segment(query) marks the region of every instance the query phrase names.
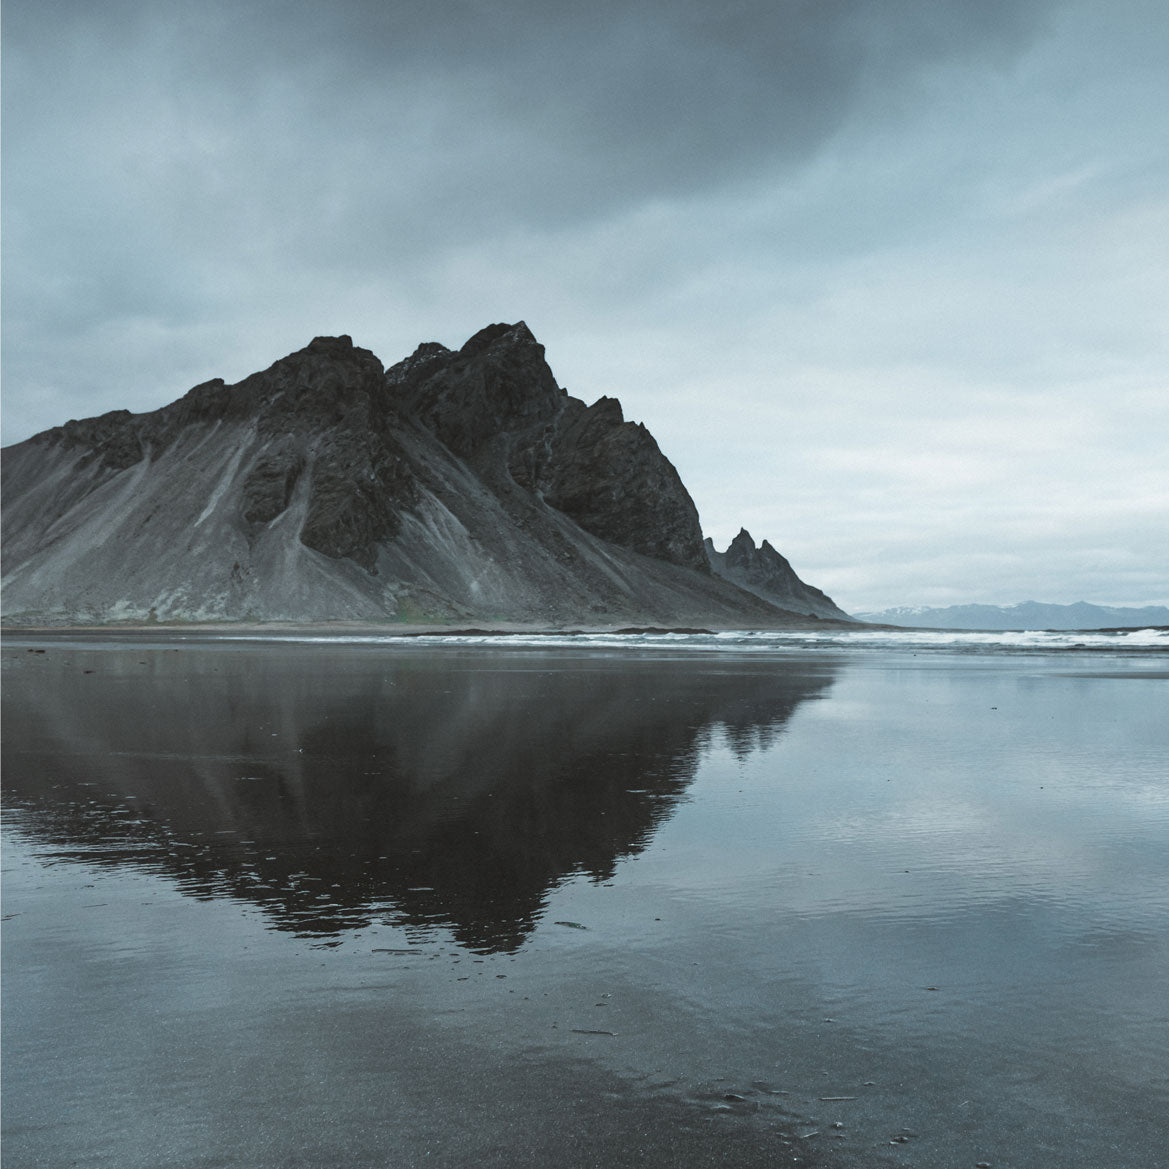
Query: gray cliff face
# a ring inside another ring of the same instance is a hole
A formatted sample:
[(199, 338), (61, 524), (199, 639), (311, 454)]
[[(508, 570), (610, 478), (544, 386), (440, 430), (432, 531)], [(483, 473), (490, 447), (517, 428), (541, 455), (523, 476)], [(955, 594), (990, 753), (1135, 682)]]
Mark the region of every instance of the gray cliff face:
[(476, 334), (456, 353), (428, 345), (386, 374), (397, 388), (403, 406), (452, 452), (472, 465), (482, 480), (504, 495), (515, 485), (532, 493), (597, 537), (651, 557), (703, 572), (708, 571), (696, 508), (673, 467), (643, 426), (624, 421), (619, 402), (604, 397), (589, 408), (560, 389), (545, 361), (543, 349), (522, 322), (514, 326), (492, 325)]
[(484, 328), (456, 352), (430, 342), (390, 369), (347, 337), (322, 338), (235, 385), (209, 381), (158, 411), (136, 415), (120, 411), (54, 428), (3, 451), (5, 606), (6, 619), (29, 622), (135, 620), (482, 620), (784, 625), (797, 618), (710, 572), (694, 505), (674, 469), (644, 427), (624, 421), (618, 402), (605, 398), (588, 408), (558, 387), (538, 342), (522, 323)]
[(712, 569), (715, 573), (781, 608), (822, 619), (853, 620), (824, 593), (801, 580), (784, 557), (765, 539), (757, 549), (751, 535), (742, 528), (724, 553), (717, 553), (710, 538), (704, 542)]
[(697, 511), (672, 464), (661, 453), (656, 442), (643, 425), (625, 422), (619, 402), (603, 397), (589, 408), (575, 401), (562, 413), (550, 442), (550, 455), (535, 482), (545, 500), (597, 536), (654, 558), (709, 573)]

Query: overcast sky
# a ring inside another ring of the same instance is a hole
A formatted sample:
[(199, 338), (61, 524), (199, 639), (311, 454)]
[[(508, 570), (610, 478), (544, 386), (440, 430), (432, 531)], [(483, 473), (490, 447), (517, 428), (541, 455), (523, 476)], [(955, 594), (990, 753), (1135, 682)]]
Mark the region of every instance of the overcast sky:
[(1169, 6), (1162, 0), (872, 0), (422, 1), (4, 0), (4, 442), (107, 409), (153, 410), (214, 375), (233, 382), (322, 334), (348, 333), (390, 365), (428, 339), (455, 347), (487, 322), (527, 320), (561, 383), (584, 400), (616, 395), (676, 464), (720, 550), (742, 526), (777, 545), (801, 574), (853, 612), (896, 604), (1023, 601), (1169, 604)]

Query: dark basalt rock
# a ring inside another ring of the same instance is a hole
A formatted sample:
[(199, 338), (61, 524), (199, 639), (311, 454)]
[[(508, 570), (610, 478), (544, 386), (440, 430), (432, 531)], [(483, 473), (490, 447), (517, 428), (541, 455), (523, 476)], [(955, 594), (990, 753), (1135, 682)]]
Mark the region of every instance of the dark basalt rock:
[(437, 342), (426, 342), (419, 345), (411, 356), (404, 359), (385, 371), (385, 378), (388, 385), (395, 385), (416, 379), (418, 375), (428, 367), (450, 355), (451, 350)]
[(283, 514), (290, 502), (294, 486), (304, 466), (303, 454), (294, 449), (286, 449), (260, 458), (243, 481), (241, 514), (247, 523), (265, 524)]
[(134, 465), (143, 458), (144, 452), (136, 417), (127, 410), (116, 410), (90, 419), (69, 421), (62, 426), (45, 432), (46, 437), (69, 445), (87, 448), (85, 465), (95, 461), (112, 470), (121, 470)]
[(400, 512), (415, 499), (415, 482), (409, 467), (393, 448), (395, 444), (374, 432), (352, 429), (334, 434), (316, 456), (311, 467), (311, 483), (307, 513), (300, 535), (301, 543), (334, 559), (349, 557), (368, 571), (375, 572), (378, 545), (393, 536), (398, 529)]
[(547, 503), (568, 515), (588, 531), (621, 546), (664, 561), (705, 572), (709, 571), (697, 510), (672, 464), (663, 456), (656, 442), (643, 425), (625, 422), (619, 402), (603, 397), (588, 408), (575, 401), (564, 410), (550, 439), (550, 453), (535, 484)]
[(465, 357), (485, 352), (494, 346), (497, 341), (507, 338), (514, 342), (518, 341), (522, 344), (535, 343), (535, 339), (523, 321), (513, 325), (498, 323), (487, 326), (469, 338), (459, 350), (459, 355)]
[(296, 481), (305, 469), (309, 479), (307, 508), (299, 539), (306, 546), (335, 559), (348, 557), (372, 573), (375, 569), (378, 544), (395, 533), (400, 509), (414, 498), (411, 477), (392, 434), (398, 416), (386, 396), (382, 364), (370, 351), (353, 346), (349, 336), (315, 338), (309, 345), (241, 384), (241, 392), (263, 403), (258, 421), (260, 433), (285, 440), (282, 451), (259, 460), (244, 485), (244, 518), (252, 522), (268, 522), (288, 508)]
[(506, 463), (509, 450), (527, 432), (547, 426), (562, 407), (564, 396), (544, 358), (544, 350), (522, 321), (513, 326), (492, 325), (476, 334), (457, 352), (414, 354), (411, 368), (400, 381), (397, 366), (391, 372), (402, 409), (415, 417), (453, 453), (467, 460), (486, 453), (486, 471), (499, 470)]
[(271, 434), (290, 430), (318, 436), (339, 423), (359, 424), (368, 417), (374, 401), (382, 396), (383, 370), (381, 362), (370, 351), (353, 346), (349, 336), (335, 338), (317, 337), (305, 348), (278, 361), (262, 373), (252, 375), (236, 387), (238, 397), (254, 402), (264, 429)]
[(672, 464), (643, 425), (626, 421), (615, 398), (586, 405), (559, 388), (536, 337), (520, 322), (489, 325), (455, 351), (430, 341), (389, 369), (346, 336), (320, 338), (234, 385), (211, 379), (159, 410), (142, 414), (117, 411), (50, 430), (4, 451), (6, 604), (9, 610), (87, 617), (156, 613), (162, 619), (192, 619), (192, 615), (303, 620), (424, 616), (446, 619), (588, 620), (670, 627), (700, 623), (785, 624), (793, 621), (758, 584), (779, 580), (781, 565), (800, 588), (800, 603), (813, 594), (835, 614), (831, 601), (802, 583), (767, 543), (757, 564), (740, 540), (731, 548), (723, 576), (747, 586), (749, 593), (712, 574), (696, 508)]
[(544, 358), (544, 350), (522, 321), (514, 325), (495, 324), (474, 335), (457, 353), (423, 346), (406, 362), (389, 370), (387, 378), (400, 389), (402, 404), (456, 455), (472, 460), (485, 481), (504, 492), (511, 484), (536, 493), (545, 503), (566, 514), (592, 535), (652, 557), (707, 573), (708, 569), (697, 511), (677, 473), (644, 426), (625, 422), (618, 401), (603, 397), (589, 408), (559, 388)]
[(211, 422), (227, 417), (232, 400), (232, 392), (221, 378), (215, 378), (193, 388), (175, 403), (165, 409), (168, 421), (174, 426), (179, 427), (199, 422)]
[(823, 591), (802, 581), (785, 558), (765, 539), (758, 549), (747, 530), (742, 528), (723, 554), (716, 552), (710, 539), (705, 540), (705, 550), (712, 568), (717, 574), (762, 598), (789, 610), (820, 618), (850, 619)]

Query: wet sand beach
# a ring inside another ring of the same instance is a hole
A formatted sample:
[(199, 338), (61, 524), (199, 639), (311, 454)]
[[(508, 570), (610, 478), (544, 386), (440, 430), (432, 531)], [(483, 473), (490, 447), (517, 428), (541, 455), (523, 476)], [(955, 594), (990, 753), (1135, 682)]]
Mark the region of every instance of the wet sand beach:
[(1166, 658), (1115, 649), (1009, 652), (928, 645), (696, 650), (649, 637), (630, 647), (346, 642), (256, 641), (150, 630), (7, 634), (4, 643), (4, 1159), (13, 1166), (715, 1165), (1152, 1167), (1169, 1143), (1169, 799)]

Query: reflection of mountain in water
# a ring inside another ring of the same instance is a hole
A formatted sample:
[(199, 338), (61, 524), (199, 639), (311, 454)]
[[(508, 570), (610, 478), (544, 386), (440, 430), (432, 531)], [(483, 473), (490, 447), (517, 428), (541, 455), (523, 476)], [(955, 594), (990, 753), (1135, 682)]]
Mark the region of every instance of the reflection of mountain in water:
[(613, 660), (561, 655), (393, 653), (370, 649), (161, 649), (84, 652), (62, 646), (36, 656), (10, 651), (5, 690), (4, 783), (20, 826), (70, 859), (143, 866), (174, 876), (191, 893), (243, 897), (262, 905), (279, 927), (323, 937), (379, 919), (417, 929), (441, 924), (472, 949), (514, 949), (531, 929), (550, 889), (574, 873), (607, 879), (619, 859), (642, 850), (694, 778), (700, 747), (718, 727), (738, 752), (769, 741), (801, 701), (819, 695), (832, 683), (829, 669), (791, 671), (780, 663)]

